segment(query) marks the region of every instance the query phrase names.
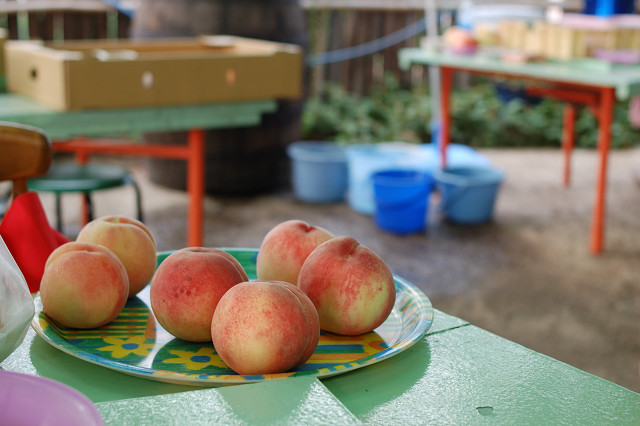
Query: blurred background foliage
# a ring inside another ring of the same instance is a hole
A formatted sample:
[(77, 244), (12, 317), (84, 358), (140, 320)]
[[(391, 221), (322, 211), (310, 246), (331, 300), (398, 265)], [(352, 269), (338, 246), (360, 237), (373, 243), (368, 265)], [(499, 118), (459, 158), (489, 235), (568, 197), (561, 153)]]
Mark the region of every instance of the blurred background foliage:
[[(328, 85), (322, 93), (307, 100), (302, 118), (303, 138), (307, 140), (325, 140), (351, 144), (390, 141), (402, 141), (418, 143), (430, 142), (432, 130), (430, 126), (432, 108), (427, 87), (402, 88), (394, 77), (386, 77), (383, 84), (373, 87), (370, 96), (361, 96), (347, 92), (338, 85)], [(527, 102), (520, 98), (505, 101), (497, 95), (496, 85), (486, 80), (462, 90), (454, 90), (452, 97), (452, 120), (451, 141), (476, 147), (557, 147), (561, 145), (563, 103), (547, 99), (536, 102)], [(616, 103), (614, 121), (612, 128), (612, 148), (625, 148), (640, 144), (640, 129), (634, 129), (628, 121), (628, 102)], [(597, 122), (588, 108), (579, 108), (575, 126), (577, 147), (595, 148), (597, 137)]]

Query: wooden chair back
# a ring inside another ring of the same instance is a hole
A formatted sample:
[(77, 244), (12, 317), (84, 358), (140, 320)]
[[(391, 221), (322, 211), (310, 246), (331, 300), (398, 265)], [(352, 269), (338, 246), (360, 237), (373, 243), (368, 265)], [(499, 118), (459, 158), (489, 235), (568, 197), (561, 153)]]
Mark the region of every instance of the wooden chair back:
[(37, 128), (8, 122), (0, 122), (0, 181), (13, 181), (12, 197), (14, 198), (27, 191), (27, 179), (45, 174), (49, 168), (52, 160), (52, 152), (50, 140), (43, 131)]

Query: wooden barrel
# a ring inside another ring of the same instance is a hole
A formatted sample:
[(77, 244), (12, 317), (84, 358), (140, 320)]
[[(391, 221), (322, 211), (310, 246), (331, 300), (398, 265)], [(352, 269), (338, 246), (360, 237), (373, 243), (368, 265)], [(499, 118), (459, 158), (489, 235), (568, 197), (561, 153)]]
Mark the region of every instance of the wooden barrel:
[[(225, 34), (301, 45), (306, 51), (307, 41), (305, 15), (297, 0), (141, 0), (131, 24), (131, 38), (190, 37), (205, 34)], [(300, 138), (300, 121), (304, 100), (279, 100), (276, 112), (263, 115), (261, 126), (247, 128), (206, 130), (205, 189), (208, 194), (237, 195), (253, 194), (275, 190), (288, 184), (290, 169), (289, 160), (286, 154), (286, 145)], [(150, 159), (150, 177), (153, 182), (172, 188), (182, 189), (186, 187), (186, 164), (182, 160)], [(186, 143), (186, 132), (144, 134), (144, 140), (150, 143), (173, 144)]]

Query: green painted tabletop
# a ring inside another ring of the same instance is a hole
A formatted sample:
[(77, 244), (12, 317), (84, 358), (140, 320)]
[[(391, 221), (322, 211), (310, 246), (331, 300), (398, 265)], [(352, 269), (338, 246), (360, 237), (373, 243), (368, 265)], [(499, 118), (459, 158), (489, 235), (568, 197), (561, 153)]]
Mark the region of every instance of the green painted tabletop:
[(149, 132), (180, 131), (192, 129), (206, 129), (251, 126), (260, 123), (262, 114), (275, 111), (277, 106), (276, 100), (269, 100), (160, 107), (71, 111), (58, 111), (27, 98), (13, 93), (0, 93), (0, 121), (14, 122), (38, 127), (45, 131), (52, 140), (65, 139), (81, 136), (88, 136), (92, 137)]
[(461, 69), (474, 70), (493, 73), (507, 74), (514, 77), (543, 79), (553, 81), (582, 84), (604, 87), (614, 87), (618, 100), (626, 100), (631, 96), (640, 94), (640, 65), (609, 65), (596, 60), (550, 61), (531, 63), (509, 63), (488, 55), (479, 54), (471, 55), (460, 55), (421, 48), (404, 48), (399, 51), (398, 55), (400, 66), (407, 70), (412, 64), (439, 66), (448, 66)]
[(640, 395), (627, 389), (530, 350), (472, 325), (465, 325), (428, 335), (423, 341), (393, 359), (350, 374), (327, 379), (322, 382), (346, 407), (365, 423), (384, 424), (457, 424), (462, 425), (483, 423), (520, 424), (640, 425)]
[(0, 365), (5, 370), (51, 378), (78, 389), (96, 403), (107, 424), (148, 424), (220, 422), (238, 424), (349, 424), (355, 423), (396, 424), (436, 423), (463, 424), (499, 423), (504, 424), (640, 424), (640, 395), (622, 387), (530, 350), (435, 309), (433, 325), (423, 339), (407, 350), (385, 361), (341, 375), (320, 380), (313, 378), (290, 379), (220, 388), (200, 388), (162, 383), (131, 376), (82, 361), (51, 346), (30, 330), (21, 346)]
[[(171, 424), (354, 424), (358, 423), (391, 424), (479, 424), (483, 423), (520, 424), (640, 424), (640, 395), (634, 392), (533, 351), (433, 308), (433, 320), (426, 333), (422, 332), (408, 348), (386, 359), (332, 376), (313, 376), (291, 377), (233, 386), (210, 388), (168, 383), (147, 379), (123, 368), (110, 369), (116, 365), (102, 362), (98, 365), (65, 352), (64, 347), (35, 332), (33, 322), (20, 346), (0, 364), (0, 369), (52, 379), (81, 391), (94, 403), (108, 425)], [(240, 261), (251, 279), (255, 279), (255, 261), (257, 249), (226, 249)], [(400, 304), (406, 307), (417, 306), (405, 301)], [(169, 252), (163, 252), (158, 257), (160, 262)]]

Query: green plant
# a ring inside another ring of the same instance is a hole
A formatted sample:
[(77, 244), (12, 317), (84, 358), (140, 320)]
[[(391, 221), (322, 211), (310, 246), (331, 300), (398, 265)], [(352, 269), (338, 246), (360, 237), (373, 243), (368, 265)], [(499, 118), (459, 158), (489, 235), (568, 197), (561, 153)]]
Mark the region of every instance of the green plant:
[[(369, 143), (399, 140), (418, 143), (431, 141), (431, 103), (427, 87), (402, 88), (394, 77), (386, 77), (383, 84), (373, 88), (369, 97), (363, 97), (346, 92), (337, 85), (329, 85), (321, 95), (308, 100), (303, 115), (303, 134), (306, 139), (330, 140), (342, 143)], [(562, 131), (563, 103), (547, 99), (532, 105), (517, 99), (504, 103), (496, 96), (494, 86), (488, 82), (482, 82), (463, 90), (453, 91), (451, 106), (451, 138), (453, 142), (479, 147), (556, 147), (560, 145)], [(614, 120), (611, 130), (613, 149), (640, 145), (640, 132), (631, 126), (627, 117), (627, 103), (621, 101), (615, 105)], [(578, 113), (575, 127), (577, 147), (594, 148), (597, 140), (597, 122), (589, 110), (583, 107)]]
[(428, 97), (422, 88), (411, 91), (401, 89), (393, 78), (387, 78), (385, 84), (374, 88), (368, 98), (345, 92), (339, 85), (329, 84), (322, 94), (307, 101), (302, 120), (304, 139), (329, 140), (345, 143), (368, 143), (397, 140), (416, 142), (422, 142), (429, 139), (430, 106)]

